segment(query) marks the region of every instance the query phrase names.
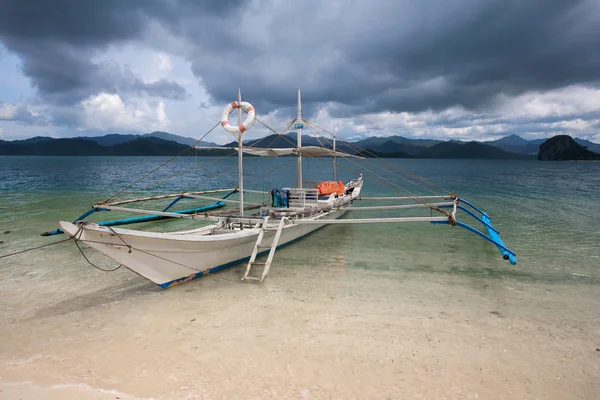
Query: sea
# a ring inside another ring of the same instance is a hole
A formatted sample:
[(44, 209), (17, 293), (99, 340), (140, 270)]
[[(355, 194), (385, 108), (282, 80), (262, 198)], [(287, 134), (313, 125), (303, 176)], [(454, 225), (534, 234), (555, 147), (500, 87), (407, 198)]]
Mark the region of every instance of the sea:
[[(98, 269), (88, 263), (72, 241), (0, 259), (0, 373), (22, 376), (10, 384), (36, 384), (39, 373), (57, 383), (139, 398), (520, 398), (595, 398), (600, 392), (600, 163), (515, 160), (337, 159), (336, 178), (346, 181), (363, 173), (363, 197), (444, 194), (447, 189), (486, 211), (506, 245), (518, 255), (516, 266), (504, 261), (496, 247), (462, 228), (424, 223), (330, 225), (277, 252), (269, 276), (263, 284), (240, 282), (243, 264), (165, 291), (123, 267), (113, 272), (99, 271), (116, 267), (115, 262), (84, 246), (81, 251)], [(42, 238), (41, 233), (56, 229), (58, 220), (74, 220), (94, 204), (115, 196), (119, 199), (237, 186), (237, 155), (226, 157), (65, 157), (0, 156), (0, 256), (66, 239), (63, 235)], [(296, 158), (244, 158), (245, 188), (260, 191), (295, 186)], [(333, 165), (329, 159), (304, 159), (303, 178), (306, 185), (333, 178)], [(343, 218), (363, 218), (429, 215), (429, 211), (352, 211)], [(134, 225), (134, 229), (168, 231), (189, 228), (191, 221), (170, 220)], [(126, 216), (113, 211), (94, 214), (89, 220), (108, 220)], [(211, 201), (185, 199), (175, 209), (199, 207)], [(170, 200), (144, 203), (144, 208), (162, 210)], [(460, 220), (478, 228), (484, 228), (470, 216), (462, 213)], [(265, 200), (264, 194), (248, 194), (247, 201)], [(394, 204), (364, 200), (355, 205)]]

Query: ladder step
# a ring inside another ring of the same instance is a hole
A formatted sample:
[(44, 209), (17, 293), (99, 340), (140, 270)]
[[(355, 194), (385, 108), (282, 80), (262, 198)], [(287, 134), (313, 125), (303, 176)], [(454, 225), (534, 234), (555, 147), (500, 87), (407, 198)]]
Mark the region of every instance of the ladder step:
[[(268, 273), (271, 265), (272, 260), (280, 238), (286, 219), (283, 217), (275, 228), (270, 228), (266, 226), (269, 217), (266, 217), (261, 228), (259, 235), (255, 244), (254, 250), (247, 265), (245, 273), (241, 280), (249, 279), (247, 280), (257, 280), (262, 282)], [(274, 231), (276, 232), (271, 245), (262, 245), (262, 239), (263, 241), (265, 231)], [(261, 278), (249, 276), (249, 275), (253, 266), (262, 264), (264, 267)], [(268, 258), (267, 258), (266, 262), (259, 262), (255, 261), (257, 255), (260, 249), (270, 249)]]

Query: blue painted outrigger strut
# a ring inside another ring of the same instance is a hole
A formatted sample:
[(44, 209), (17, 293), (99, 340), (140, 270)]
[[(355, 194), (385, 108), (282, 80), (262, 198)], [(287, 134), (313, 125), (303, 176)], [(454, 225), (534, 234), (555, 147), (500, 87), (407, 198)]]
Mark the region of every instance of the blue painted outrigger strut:
[[(462, 210), (484, 225), (487, 231), (488, 235), (485, 234), (473, 227), (460, 221), (455, 221), (456, 225), (461, 227), (474, 233), (495, 245), (503, 256), (503, 259), (508, 260), (513, 265), (517, 264), (516, 254), (506, 246), (500, 237), (498, 231), (494, 228), (488, 215), (473, 204), (459, 197), (458, 201), (465, 204), (481, 214), (481, 217), (477, 216), (474, 212), (459, 204), (458, 204), (457, 208)], [(448, 224), (448, 221), (432, 221), (431, 224)], [(442, 208), (453, 208), (453, 205), (447, 205), (438, 207)]]
[[(170, 218), (169, 216), (159, 215), (147, 215), (145, 216), (128, 218), (124, 219), (96, 222), (100, 226), (114, 226), (161, 220)], [(190, 214), (208, 211), (225, 206), (225, 202), (218, 201), (216, 203), (196, 208), (184, 210), (174, 211), (173, 214)], [(111, 211), (106, 208), (97, 207), (89, 210), (73, 221), (74, 224), (83, 220), (95, 212), (106, 211)], [(191, 198), (186, 196), (179, 196), (172, 201), (163, 211), (165, 213), (179, 201), (184, 198)], [(54, 230), (42, 233), (41, 236), (51, 236), (65, 233), (59, 228)], [(237, 192), (236, 189), (223, 197), (224, 199)]]

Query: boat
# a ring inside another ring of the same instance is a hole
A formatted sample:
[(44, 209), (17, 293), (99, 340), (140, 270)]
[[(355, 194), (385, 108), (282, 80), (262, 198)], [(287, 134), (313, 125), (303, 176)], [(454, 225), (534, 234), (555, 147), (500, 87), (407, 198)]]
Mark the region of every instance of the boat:
[[(368, 163), (368, 151), (358, 149), (353, 153), (337, 150), (335, 132), (329, 146), (302, 146), (302, 130), (306, 127), (315, 133), (318, 126), (312, 122), (302, 118), (301, 93), (298, 89), (297, 114), (278, 135), (282, 135), (293, 127), (297, 131), (295, 146), (283, 148), (261, 148), (244, 145), (241, 137), (258, 120), (253, 105), (242, 101), (238, 90), (238, 99), (225, 107), (219, 125), (237, 139), (237, 147), (218, 147), (236, 152), (238, 157), (238, 184), (237, 188), (215, 189), (118, 200), (116, 195), (96, 205), (73, 222), (59, 221), (60, 228), (42, 235), (52, 235), (65, 233), (78, 244), (82, 243), (104, 254), (132, 271), (164, 288), (168, 288), (234, 265), (246, 264), (241, 280), (254, 280), (262, 282), (268, 275), (278, 248), (292, 243), (325, 226), (333, 224), (369, 224), (422, 222), (462, 227), (489, 241), (498, 248), (503, 258), (513, 264), (517, 263), (515, 253), (505, 246), (487, 214), (473, 204), (451, 192), (429, 195), (418, 195), (400, 188), (398, 184), (372, 170), (372, 166), (360, 165), (361, 160)], [(294, 186), (259, 191), (244, 188), (243, 154), (261, 157), (277, 157), (288, 156), (297, 158), (297, 178)], [(336, 179), (337, 158), (342, 158), (382, 179), (393, 192), (405, 194), (402, 196), (362, 197), (363, 174), (357, 171), (354, 178), (344, 183)], [(326, 180), (308, 187), (303, 184), (303, 158), (331, 157), (333, 161), (333, 180)], [(114, 227), (120, 225), (175, 218), (188, 220), (193, 223), (203, 222), (202, 226), (175, 232), (155, 232)], [(419, 209), (427, 210), (431, 215), (370, 218), (340, 218), (345, 215), (368, 210), (402, 210)], [(113, 211), (142, 214), (144, 216), (103, 222), (92, 222), (85, 219), (90, 215), (102, 211)], [(171, 211), (172, 207), (182, 199), (210, 201), (215, 203), (185, 210)], [(172, 199), (171, 203), (161, 211), (130, 206), (151, 201)], [(485, 228), (486, 234), (457, 219), (459, 210), (476, 219)], [(439, 190), (437, 186), (402, 169), (414, 183), (431, 191)], [(392, 202), (398, 204), (355, 207), (362, 200)], [(245, 200), (245, 195), (258, 194), (268, 198), (263, 202), (250, 202)], [(237, 110), (239, 123), (235, 126), (230, 125), (228, 117)], [(242, 112), (247, 115), (242, 123)], [(235, 194), (238, 200), (230, 197)]]

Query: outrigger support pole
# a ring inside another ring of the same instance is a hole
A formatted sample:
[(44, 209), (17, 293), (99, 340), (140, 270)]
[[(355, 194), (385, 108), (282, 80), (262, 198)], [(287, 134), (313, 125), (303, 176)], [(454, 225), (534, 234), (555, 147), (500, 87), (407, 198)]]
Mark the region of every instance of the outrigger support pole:
[[(112, 226), (125, 225), (137, 223), (154, 221), (167, 219), (171, 217), (163, 215), (157, 214), (155, 215), (148, 215), (140, 217), (135, 217), (116, 220), (104, 221), (96, 222), (100, 226)], [(171, 212), (174, 214), (183, 214), (181, 215), (200, 213), (225, 206), (224, 201), (217, 201), (216, 203), (196, 208)], [(95, 206), (89, 210), (72, 222), (75, 223), (83, 220), (95, 212), (106, 211), (112, 211), (108, 208), (104, 208), (100, 206)], [(197, 197), (182, 195), (175, 198), (166, 208), (162, 210), (162, 213), (166, 212), (183, 198), (192, 199)], [(59, 228), (54, 230), (42, 233), (41, 236), (52, 236), (65, 233)], [(226, 200), (228, 197), (237, 192), (237, 189), (235, 189), (223, 197), (222, 200)]]
[[(459, 221), (456, 221), (456, 225), (468, 230), (476, 234), (495, 245), (502, 255), (503, 259), (508, 261), (513, 265), (517, 264), (516, 254), (512, 251), (508, 249), (500, 237), (498, 231), (494, 228), (488, 215), (483, 211), (473, 204), (459, 197), (457, 201), (465, 204), (481, 214), (479, 218), (474, 212), (459, 204), (458, 208), (464, 211), (478, 221), (486, 228), (488, 235), (485, 234), (469, 225)], [(432, 221), (431, 224), (442, 224), (445, 222)], [(442, 205), (440, 208), (445, 208), (450, 207)]]

